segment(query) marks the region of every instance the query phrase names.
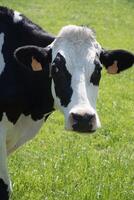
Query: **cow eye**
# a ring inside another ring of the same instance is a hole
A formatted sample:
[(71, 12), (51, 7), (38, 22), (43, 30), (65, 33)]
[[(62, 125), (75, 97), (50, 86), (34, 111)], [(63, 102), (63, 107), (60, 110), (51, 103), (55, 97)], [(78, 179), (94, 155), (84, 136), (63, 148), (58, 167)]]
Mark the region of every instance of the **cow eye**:
[(58, 73), (59, 72), (59, 68), (55, 65), (53, 65), (52, 68), (53, 73)]
[(98, 61), (93, 62), (95, 63), (95, 69), (96, 73), (100, 73), (102, 69), (102, 66), (100, 62)]
[(95, 71), (97, 73), (95, 74), (100, 74), (102, 69), (102, 67), (100, 66), (98, 67), (97, 67)]
[(56, 73), (59, 72), (59, 68), (57, 67), (55, 67), (55, 71)]
[(100, 75), (101, 74), (102, 66), (99, 62), (96, 61), (95, 64), (95, 68), (94, 72), (96, 75)]
[(93, 73), (92, 74), (90, 80), (91, 84), (92, 82), (94, 86), (95, 84), (96, 86), (100, 84), (99, 83), (101, 76), (101, 72), (102, 68), (101, 64), (97, 61), (95, 59), (94, 65), (95, 63), (95, 68)]
[(60, 70), (58, 66), (54, 63), (51, 65), (51, 70), (52, 74), (60, 73), (59, 72)]

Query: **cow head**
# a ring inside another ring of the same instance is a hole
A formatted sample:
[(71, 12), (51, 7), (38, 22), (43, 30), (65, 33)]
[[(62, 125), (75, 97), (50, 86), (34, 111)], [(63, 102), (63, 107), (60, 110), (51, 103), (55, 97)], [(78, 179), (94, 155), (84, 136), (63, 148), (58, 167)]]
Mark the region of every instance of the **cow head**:
[(65, 117), (65, 125), (66, 129), (82, 132), (91, 132), (96, 130), (100, 125), (99, 118), (96, 109), (96, 102), (99, 84), (101, 76), (102, 65), (104, 65), (109, 73), (114, 74), (118, 73), (123, 70), (128, 68), (134, 64), (134, 55), (124, 50), (118, 50), (108, 51), (104, 50), (96, 40), (93, 31), (89, 28), (71, 25), (62, 28), (59, 34), (55, 40), (51, 45), (46, 48), (42, 48), (33, 46), (27, 46), (19, 48), (15, 52), (15, 56), (18, 61), (25, 66), (34, 71), (39, 71), (44, 70), (46, 66), (49, 67), (49, 75), (52, 80), (52, 93), (54, 100), (55, 107), (59, 109), (63, 113)]

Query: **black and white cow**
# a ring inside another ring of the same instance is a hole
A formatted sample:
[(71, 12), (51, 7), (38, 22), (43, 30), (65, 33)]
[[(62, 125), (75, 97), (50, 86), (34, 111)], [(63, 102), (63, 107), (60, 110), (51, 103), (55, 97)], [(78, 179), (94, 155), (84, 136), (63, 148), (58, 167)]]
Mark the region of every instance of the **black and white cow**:
[(128, 68), (134, 64), (134, 56), (133, 54), (123, 50), (105, 51), (96, 40), (94, 34), (91, 29), (79, 26), (71, 25), (63, 27), (56, 38), (42, 30), (40, 27), (34, 24), (24, 16), (17, 12), (6, 8), (0, 7), (0, 199), (6, 200), (9, 199), (9, 192), (11, 189), (10, 181), (7, 168), (7, 156), (24, 143), (34, 137), (40, 128), (44, 121), (53, 110), (57, 107), (64, 114), (65, 120), (65, 125), (66, 129), (81, 132), (90, 132), (94, 131), (101, 125), (96, 110), (96, 101), (99, 83), (101, 76), (102, 65), (104, 65), (109, 73), (116, 74), (123, 70)]

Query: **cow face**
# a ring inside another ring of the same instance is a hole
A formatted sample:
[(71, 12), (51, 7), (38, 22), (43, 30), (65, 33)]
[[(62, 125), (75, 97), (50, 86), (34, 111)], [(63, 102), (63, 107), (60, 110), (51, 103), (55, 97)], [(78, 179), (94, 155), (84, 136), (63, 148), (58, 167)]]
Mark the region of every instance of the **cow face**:
[(109, 73), (115, 74), (133, 65), (134, 61), (134, 55), (124, 50), (106, 51), (99, 45), (96, 40), (93, 32), (89, 29), (84, 27), (74, 26), (70, 25), (63, 28), (60, 32), (58, 36), (55, 40), (49, 47), (44, 49), (36, 47), (23, 47), (16, 50), (15, 56), (19, 62), (26, 66), (29, 66), (31, 70), (38, 71), (43, 70), (49, 63), (49, 75), (52, 80), (52, 89), (51, 87), (55, 107), (59, 109), (63, 113), (65, 117), (65, 125), (66, 129), (81, 132), (91, 132), (96, 130), (100, 126), (100, 122), (96, 110), (96, 102), (98, 90), (99, 83), (101, 76), (102, 64), (104, 65)]
[(83, 27), (71, 26), (67, 26), (61, 30), (57, 38), (52, 45), (52, 63), (51, 67), (52, 85), (52, 91), (55, 102), (55, 106), (63, 112), (65, 116), (65, 120), (66, 128), (77, 131), (86, 132), (90, 132), (96, 130), (100, 126), (100, 122), (96, 110), (96, 100), (98, 91), (98, 87), (101, 76), (101, 72), (102, 66), (99, 60), (99, 57), (101, 49), (100, 45), (96, 41), (93, 33), (90, 29)]

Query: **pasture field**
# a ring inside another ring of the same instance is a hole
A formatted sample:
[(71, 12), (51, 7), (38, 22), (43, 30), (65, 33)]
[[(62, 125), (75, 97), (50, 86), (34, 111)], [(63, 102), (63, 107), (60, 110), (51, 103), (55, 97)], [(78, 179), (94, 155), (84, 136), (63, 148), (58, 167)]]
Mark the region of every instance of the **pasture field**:
[[(13, 193), (10, 200), (103, 200), (134, 200), (134, 68), (132, 68), (118, 75), (109, 75), (103, 69), (103, 76), (100, 85), (99, 95), (97, 103), (97, 108), (102, 124), (102, 128), (92, 135), (82, 135), (64, 130), (64, 117), (57, 111), (51, 115), (36, 137), (18, 150), (14, 154), (9, 157), (9, 168), (13, 186)], [(0, 0), (0, 5), (7, 6), (21, 12), (52, 34), (57, 34), (61, 27), (68, 24), (87, 25), (96, 30), (97, 39), (103, 47), (114, 49), (115, 48), (123, 48), (134, 52), (134, 1), (132, 0), (38, 0)]]

